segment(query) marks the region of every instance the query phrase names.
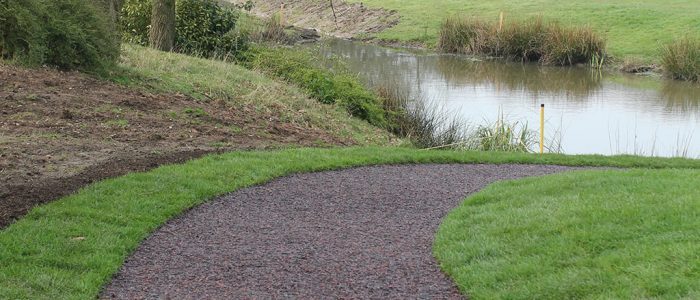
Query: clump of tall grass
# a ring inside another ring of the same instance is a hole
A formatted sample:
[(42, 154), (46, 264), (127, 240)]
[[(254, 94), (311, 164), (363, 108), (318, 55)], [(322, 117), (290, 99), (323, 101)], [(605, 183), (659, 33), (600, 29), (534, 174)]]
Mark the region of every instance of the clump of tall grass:
[(662, 51), (662, 63), (664, 70), (668, 76), (674, 79), (690, 81), (696, 82), (700, 82), (700, 40), (685, 37), (665, 46)]
[(285, 26), (283, 25), (279, 16), (275, 15), (270, 18), (265, 19), (258, 30), (254, 31), (250, 34), (251, 36), (251, 40), (258, 42), (271, 42), (281, 44), (289, 44), (293, 43), (293, 38), (288, 35), (285, 30)]
[(396, 86), (382, 85), (376, 91), (382, 100), (389, 131), (400, 137), (409, 139), (416, 147), (423, 148), (457, 148), (462, 142), (466, 140), (468, 128), (456, 115), (448, 114), (446, 110), (419, 98), (412, 98), (408, 92), (401, 90)]
[(504, 114), (500, 114), (498, 119), (493, 123), (489, 125), (480, 125), (470, 137), (476, 144), (475, 149), (485, 151), (527, 152), (531, 152), (533, 148), (537, 143), (535, 133), (529, 129), (527, 123), (515, 122), (510, 123), (505, 120)]
[(572, 28), (567, 28), (555, 22), (546, 22), (539, 18), (502, 24), (487, 22), (478, 19), (465, 17), (450, 17), (444, 21), (441, 28), (438, 46), (443, 52), (503, 57), (516, 60), (538, 62), (548, 65), (594, 64), (598, 66), (605, 60), (605, 40), (588, 27)]
[(525, 152), (531, 152), (537, 143), (534, 133), (528, 129), (527, 124), (518, 122), (507, 122), (502, 113), (493, 124), (477, 126), (475, 130), (456, 113), (451, 113), (436, 104), (432, 104), (424, 99), (411, 97), (409, 93), (401, 90), (397, 86), (385, 86), (378, 87), (378, 93), (383, 102), (390, 131), (399, 136), (409, 139), (416, 147), (424, 149), (446, 149), (492, 151)]

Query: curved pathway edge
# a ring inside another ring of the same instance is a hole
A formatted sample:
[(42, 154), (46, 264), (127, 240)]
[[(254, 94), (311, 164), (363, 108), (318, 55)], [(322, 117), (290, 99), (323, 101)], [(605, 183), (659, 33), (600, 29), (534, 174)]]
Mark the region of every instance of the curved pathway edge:
[(127, 260), (113, 280), (102, 292), (101, 298), (132, 299), (179, 299), (336, 298), (462, 298), (456, 287), (441, 271), (432, 254), (432, 245), (435, 232), (445, 215), (471, 194), (496, 181), (543, 175), (577, 169), (568, 167), (537, 165), (452, 164), (448, 165), (420, 165), (376, 166), (294, 175), (277, 179), (263, 185), (243, 189), (199, 206), (166, 224), (149, 237)]

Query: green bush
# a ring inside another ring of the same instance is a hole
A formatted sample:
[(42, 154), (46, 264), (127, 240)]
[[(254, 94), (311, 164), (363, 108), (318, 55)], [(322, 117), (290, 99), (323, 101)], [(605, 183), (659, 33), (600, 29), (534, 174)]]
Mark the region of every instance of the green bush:
[(341, 71), (332, 71), (318, 65), (314, 60), (314, 55), (308, 51), (283, 48), (267, 48), (257, 47), (247, 51), (241, 57), (241, 63), (247, 67), (257, 69), (292, 83), (304, 89), (320, 102), (328, 104), (336, 103), (344, 107), (351, 115), (365, 120), (374, 125), (384, 127), (386, 123), (380, 99), (376, 95), (365, 88), (356, 77)]
[(5, 0), (0, 3), (0, 51), (3, 59), (11, 60), (27, 65), (49, 65), (68, 70), (77, 70), (99, 72), (106, 70), (115, 62), (119, 55), (119, 41), (110, 17), (101, 7), (96, 6), (92, 0), (54, 0), (50, 1), (30, 0)]
[[(213, 0), (177, 0), (176, 5), (176, 31), (175, 50), (178, 52), (208, 57), (234, 54), (246, 49), (247, 42), (245, 38), (239, 35), (234, 31), (238, 16), (237, 12), (231, 9), (223, 7)], [(120, 27), (124, 40), (142, 45), (147, 45), (152, 5), (150, 1), (136, 0), (127, 0), (123, 6), (120, 21)]]
[(126, 0), (122, 8), (119, 21), (119, 27), (122, 34), (122, 38), (127, 42), (147, 46), (149, 41), (149, 33), (152, 9), (152, 1), (136, 0)]

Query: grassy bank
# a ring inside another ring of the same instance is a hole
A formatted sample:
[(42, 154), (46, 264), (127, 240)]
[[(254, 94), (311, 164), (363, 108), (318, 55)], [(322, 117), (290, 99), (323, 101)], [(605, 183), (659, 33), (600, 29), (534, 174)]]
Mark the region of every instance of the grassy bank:
[(400, 22), (397, 26), (379, 34), (380, 39), (407, 41), (416, 40), (436, 46), (441, 22), (450, 15), (468, 15), (495, 22), (499, 21), (499, 12), (504, 12), (507, 20), (519, 20), (540, 16), (547, 20), (556, 20), (567, 26), (590, 26), (594, 31), (604, 33), (608, 42), (608, 51), (617, 58), (635, 57), (644, 62), (659, 61), (659, 50), (662, 45), (672, 42), (675, 38), (691, 34), (697, 34), (700, 30), (700, 2), (687, 0), (666, 1), (654, 0), (640, 2), (631, 0), (602, 2), (598, 1), (563, 1), (547, 0), (534, 2), (525, 0), (507, 1), (442, 0), (438, 1), (399, 0), (351, 0), (351, 2), (362, 2), (369, 7), (381, 7), (397, 10), (402, 17)]
[(464, 293), (475, 299), (694, 299), (700, 296), (700, 218), (700, 196), (698, 171), (684, 170), (649, 170), (638, 169), (623, 171), (592, 171), (571, 173), (495, 184), (465, 201), (463, 205), (451, 212), (437, 233), (434, 252), (444, 270), (453, 278)]
[(155, 92), (176, 92), (189, 95), (201, 101), (223, 101), (234, 106), (253, 106), (256, 111), (264, 111), (273, 113), (280, 119), (300, 125), (321, 129), (342, 137), (350, 138), (359, 144), (387, 145), (393, 137), (382, 129), (375, 127), (360, 119), (349, 116), (342, 105), (321, 104), (305, 91), (230, 62), (198, 58), (180, 54), (166, 53), (139, 46), (125, 45), (123, 48), (121, 70), (114, 73), (110, 79), (121, 84), (141, 88), (146, 88)]
[(320, 58), (312, 52), (301, 49), (294, 49), (270, 46), (256, 46), (242, 55), (241, 63), (248, 68), (261, 71), (274, 77), (284, 80), (301, 88), (318, 101), (325, 104), (337, 104), (344, 108), (352, 115), (379, 127), (386, 127), (386, 122), (381, 101), (373, 92), (366, 89), (357, 77), (351, 74), (340, 65), (336, 63), (334, 68), (326, 68), (324, 60), (331, 64), (335, 62), (328, 59)]
[[(146, 173), (138, 173), (103, 181), (85, 188), (76, 194), (34, 209), (27, 216), (0, 232), (0, 261), (4, 262), (0, 270), (0, 298), (8, 299), (23, 298), (94, 298), (137, 245), (160, 225), (191, 207), (220, 195), (248, 186), (262, 183), (287, 174), (335, 169), (362, 165), (412, 163), (522, 163), (567, 165), (665, 168), (676, 167), (700, 169), (700, 161), (695, 160), (630, 157), (577, 156), (441, 151), (422, 151), (403, 148), (346, 148), (342, 149), (302, 149), (267, 152), (237, 152), (210, 156), (181, 165), (164, 166)], [(665, 186), (654, 185), (639, 191), (665, 198)], [(645, 171), (649, 180), (665, 176), (669, 171)], [(553, 190), (568, 189), (567, 180), (552, 185)], [(690, 178), (697, 175), (697, 171), (684, 171), (686, 176), (682, 182), (691, 182)], [(624, 181), (615, 181), (614, 185), (606, 185), (606, 189), (617, 190)], [(582, 180), (590, 178), (590, 174), (584, 173), (573, 176)]]

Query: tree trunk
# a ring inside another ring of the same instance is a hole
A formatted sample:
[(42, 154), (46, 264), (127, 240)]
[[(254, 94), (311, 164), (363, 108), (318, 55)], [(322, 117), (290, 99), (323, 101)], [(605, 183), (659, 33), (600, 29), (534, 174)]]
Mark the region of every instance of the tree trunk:
[(173, 49), (175, 37), (175, 24), (176, 20), (175, 11), (175, 0), (153, 0), (153, 5), (151, 22), (151, 26), (149, 34), (149, 40), (151, 47), (163, 51), (172, 51)]

